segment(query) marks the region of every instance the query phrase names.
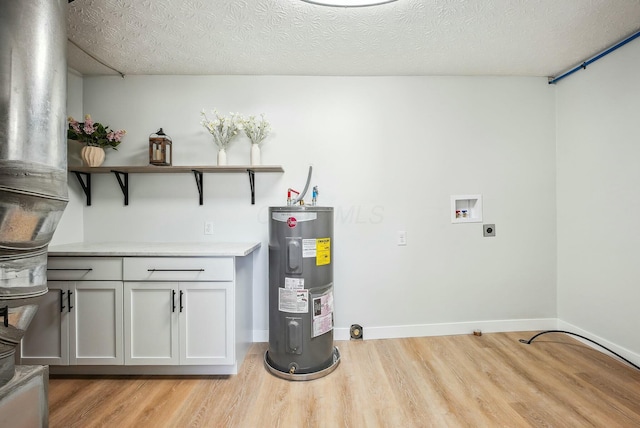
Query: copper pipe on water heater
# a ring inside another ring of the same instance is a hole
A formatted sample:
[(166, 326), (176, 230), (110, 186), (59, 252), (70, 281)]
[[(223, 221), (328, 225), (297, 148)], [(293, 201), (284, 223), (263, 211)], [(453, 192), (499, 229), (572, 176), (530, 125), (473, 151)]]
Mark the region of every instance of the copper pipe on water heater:
[(37, 309), (37, 298), (47, 292), (46, 266), (47, 262), (47, 249), (68, 200), (67, 188), (66, 131), (66, 0), (20, 0), (0, 2), (0, 386), (8, 382), (14, 374), (13, 362), (15, 350)]

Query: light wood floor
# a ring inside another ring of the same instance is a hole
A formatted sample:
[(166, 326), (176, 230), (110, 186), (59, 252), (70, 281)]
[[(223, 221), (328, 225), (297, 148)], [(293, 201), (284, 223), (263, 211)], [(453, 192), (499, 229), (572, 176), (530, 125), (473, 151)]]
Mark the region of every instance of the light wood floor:
[(263, 368), (263, 356), (268, 344), (254, 344), (238, 375), (230, 377), (134, 377), (52, 378), (49, 385), (50, 419), (51, 427), (327, 427), (556, 427), (640, 427), (640, 372), (562, 334), (546, 334), (527, 346), (518, 342), (520, 338), (529, 339), (534, 333), (495, 333), (478, 337), (471, 335), (401, 339), (336, 342), (341, 354), (341, 363), (333, 373), (323, 378), (306, 382), (291, 382), (274, 377)]

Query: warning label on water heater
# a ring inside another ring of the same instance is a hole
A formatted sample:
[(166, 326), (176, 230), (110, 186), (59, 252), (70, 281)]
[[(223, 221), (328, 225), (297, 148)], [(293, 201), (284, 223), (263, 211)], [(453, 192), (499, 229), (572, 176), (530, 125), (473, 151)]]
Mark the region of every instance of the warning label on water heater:
[(302, 242), (302, 247), (303, 251), (302, 254), (303, 258), (309, 258), (316, 257), (316, 239), (303, 239)]
[(285, 277), (285, 289), (304, 289), (304, 278), (295, 278)]
[(316, 258), (316, 266), (329, 265), (331, 261), (330, 255), (331, 251), (331, 238), (320, 238), (316, 239), (302, 239), (302, 254), (303, 258)]
[(293, 289), (279, 288), (279, 293), (278, 308), (280, 312), (297, 313), (307, 313), (308, 311), (309, 294), (307, 289)]
[(330, 264), (331, 260), (330, 261), (331, 243), (331, 238), (322, 238), (316, 240), (316, 266), (326, 265)]
[(333, 293), (331, 288), (329, 291), (322, 295), (313, 297), (313, 328), (312, 337), (316, 337), (332, 330), (333, 328)]

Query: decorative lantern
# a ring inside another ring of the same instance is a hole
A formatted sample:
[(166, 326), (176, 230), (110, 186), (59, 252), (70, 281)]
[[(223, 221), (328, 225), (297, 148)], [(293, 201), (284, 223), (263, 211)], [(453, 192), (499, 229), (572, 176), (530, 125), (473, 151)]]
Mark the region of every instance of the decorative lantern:
[(151, 134), (149, 138), (149, 162), (151, 165), (166, 166), (172, 166), (172, 139), (164, 133), (161, 127), (155, 134)]

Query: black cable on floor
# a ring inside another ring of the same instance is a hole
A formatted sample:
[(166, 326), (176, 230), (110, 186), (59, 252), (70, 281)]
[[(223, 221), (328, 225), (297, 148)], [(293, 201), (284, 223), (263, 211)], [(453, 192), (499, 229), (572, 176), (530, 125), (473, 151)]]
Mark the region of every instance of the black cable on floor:
[(561, 330), (548, 330), (539, 333), (535, 335), (528, 340), (522, 339), (519, 340), (520, 343), (531, 344), (533, 340), (540, 336), (544, 334), (551, 333), (563, 333), (576, 336), (583, 339), (588, 341), (602, 348), (624, 361), (638, 370), (640, 370), (640, 366), (637, 365), (610, 349), (586, 337), (572, 332)]

